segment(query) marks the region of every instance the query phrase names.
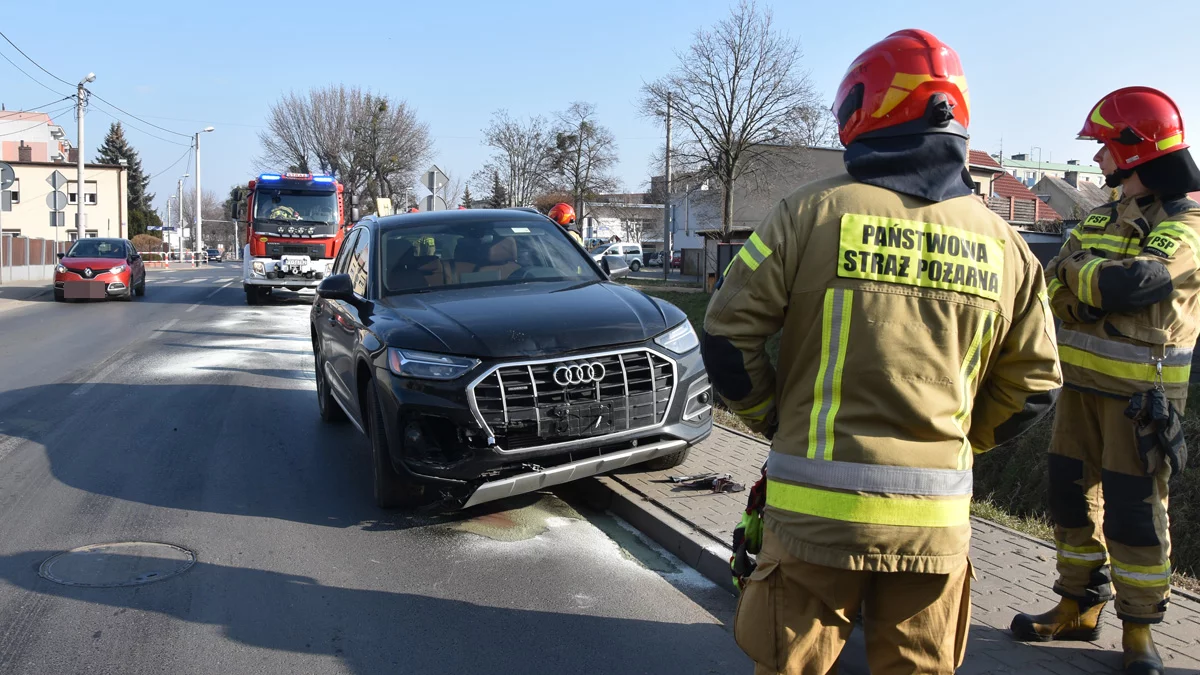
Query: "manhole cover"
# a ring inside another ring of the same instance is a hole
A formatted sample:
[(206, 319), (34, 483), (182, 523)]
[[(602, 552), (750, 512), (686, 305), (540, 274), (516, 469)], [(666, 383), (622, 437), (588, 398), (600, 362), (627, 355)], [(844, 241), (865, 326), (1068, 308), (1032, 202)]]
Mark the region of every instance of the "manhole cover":
[(108, 588), (133, 586), (151, 583), (183, 573), (195, 564), (195, 554), (189, 550), (169, 544), (144, 542), (116, 543), (89, 545), (58, 554), (46, 560), (39, 569), (39, 575), (51, 581), (70, 586)]

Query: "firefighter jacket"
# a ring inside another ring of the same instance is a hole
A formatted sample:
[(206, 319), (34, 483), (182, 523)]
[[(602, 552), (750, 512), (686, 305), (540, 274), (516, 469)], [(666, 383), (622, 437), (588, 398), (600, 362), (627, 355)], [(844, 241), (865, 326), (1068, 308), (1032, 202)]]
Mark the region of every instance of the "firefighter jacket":
[(1064, 322), (1057, 334), (1065, 384), (1072, 388), (1126, 399), (1161, 384), (1170, 399), (1182, 402), (1186, 398), (1193, 348), (1200, 325), (1197, 269), (1200, 265), (1200, 204), (1185, 198), (1165, 200), (1151, 196), (1126, 199), (1098, 207), (1071, 231), (1060, 253), (1047, 265), (1046, 276), (1053, 312)]
[[(806, 185), (782, 201), (751, 236), (724, 273), (705, 317), (704, 358), (715, 388), (733, 409), (758, 430), (774, 431), (767, 469), (765, 523), (797, 557), (812, 563), (846, 569), (947, 574), (962, 568), (968, 545), (973, 456), (1021, 433), (1050, 407), (1061, 384), (1054, 335), (1041, 267), (1017, 232), (972, 195), (934, 202), (859, 182), (845, 175)], [(765, 346), (769, 337), (781, 331), (778, 365), (773, 367)]]

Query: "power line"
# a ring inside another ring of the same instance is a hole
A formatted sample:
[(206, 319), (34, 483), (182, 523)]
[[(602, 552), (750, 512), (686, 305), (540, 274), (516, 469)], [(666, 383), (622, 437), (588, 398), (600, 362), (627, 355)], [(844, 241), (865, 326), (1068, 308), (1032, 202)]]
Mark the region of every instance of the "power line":
[(5, 40), (24, 57), (43, 72), (62, 83), (70, 87), (75, 86), (51, 73), (35, 61), (24, 52), (2, 32), (0, 32), (0, 36)]
[(62, 93), (55, 90), (34, 77), (21, 68), (4, 54), (0, 51), (0, 58), (2, 58), (24, 75), (32, 81), (42, 87), (56, 94), (60, 94)]
[(96, 94), (88, 89), (88, 93), (103, 102), (120, 112), (154, 128), (182, 137), (191, 139), (191, 135), (178, 132), (155, 124), (147, 121), (122, 109)]
[(187, 150), (174, 162), (168, 167), (157, 173), (146, 174), (150, 179), (170, 171), (182, 161), (191, 155), (193, 149), (190, 145)]
[[(8, 136), (20, 134), (46, 125), (45, 121), (39, 121), (31, 126), (16, 131), (3, 133), (0, 136)], [(74, 105), (49, 113), (45, 113), (49, 116), (62, 114), (72, 109)]]
[(46, 108), (59, 102), (65, 100), (72, 98), (71, 96), (65, 96), (65, 97), (43, 104), (41, 104), (33, 108), (25, 108), (21, 110), (16, 110), (5, 112), (0, 112), (0, 118), (10, 117), (31, 112), (40, 112), (40, 108)]
[(116, 121), (125, 123), (130, 128), (141, 133), (166, 143), (172, 144), (181, 147), (185, 147), (185, 144), (179, 143), (170, 139), (164, 138), (147, 131), (136, 126), (126, 120), (121, 119), (112, 113), (97, 105), (96, 110)]

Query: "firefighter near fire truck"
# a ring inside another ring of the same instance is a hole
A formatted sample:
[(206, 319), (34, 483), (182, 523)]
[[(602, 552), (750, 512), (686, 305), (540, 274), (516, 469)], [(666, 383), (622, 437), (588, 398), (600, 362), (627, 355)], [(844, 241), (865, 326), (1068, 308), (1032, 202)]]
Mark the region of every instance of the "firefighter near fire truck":
[(250, 182), (235, 205), (235, 219), (246, 223), (247, 235), (243, 258), (243, 285), (248, 305), (258, 305), (276, 289), (298, 290), (316, 287), (330, 272), (346, 231), (356, 219), (354, 200), (332, 176), (295, 173), (261, 174)]

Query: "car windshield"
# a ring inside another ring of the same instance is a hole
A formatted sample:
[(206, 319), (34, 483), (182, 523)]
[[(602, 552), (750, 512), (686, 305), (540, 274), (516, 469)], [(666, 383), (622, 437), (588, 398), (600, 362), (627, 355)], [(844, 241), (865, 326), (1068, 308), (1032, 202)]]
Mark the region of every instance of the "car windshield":
[(381, 254), (384, 294), (391, 295), (445, 288), (490, 286), (538, 281), (597, 281), (599, 277), (595, 270), (557, 227), (545, 220), (514, 221), (506, 220), (489, 222), (451, 222), (403, 227), (383, 231), (381, 238)]
[(609, 244), (603, 244), (591, 249), (590, 249), (589, 253), (593, 256), (602, 254), (605, 251), (612, 246)]
[(77, 258), (104, 258), (123, 259), (127, 256), (124, 240), (88, 239), (83, 239), (77, 241), (69, 250), (66, 256)]
[(337, 202), (335, 192), (309, 192), (305, 191), (267, 188), (256, 190), (254, 218), (259, 221), (282, 221), (288, 223), (309, 222), (317, 224), (336, 224)]

